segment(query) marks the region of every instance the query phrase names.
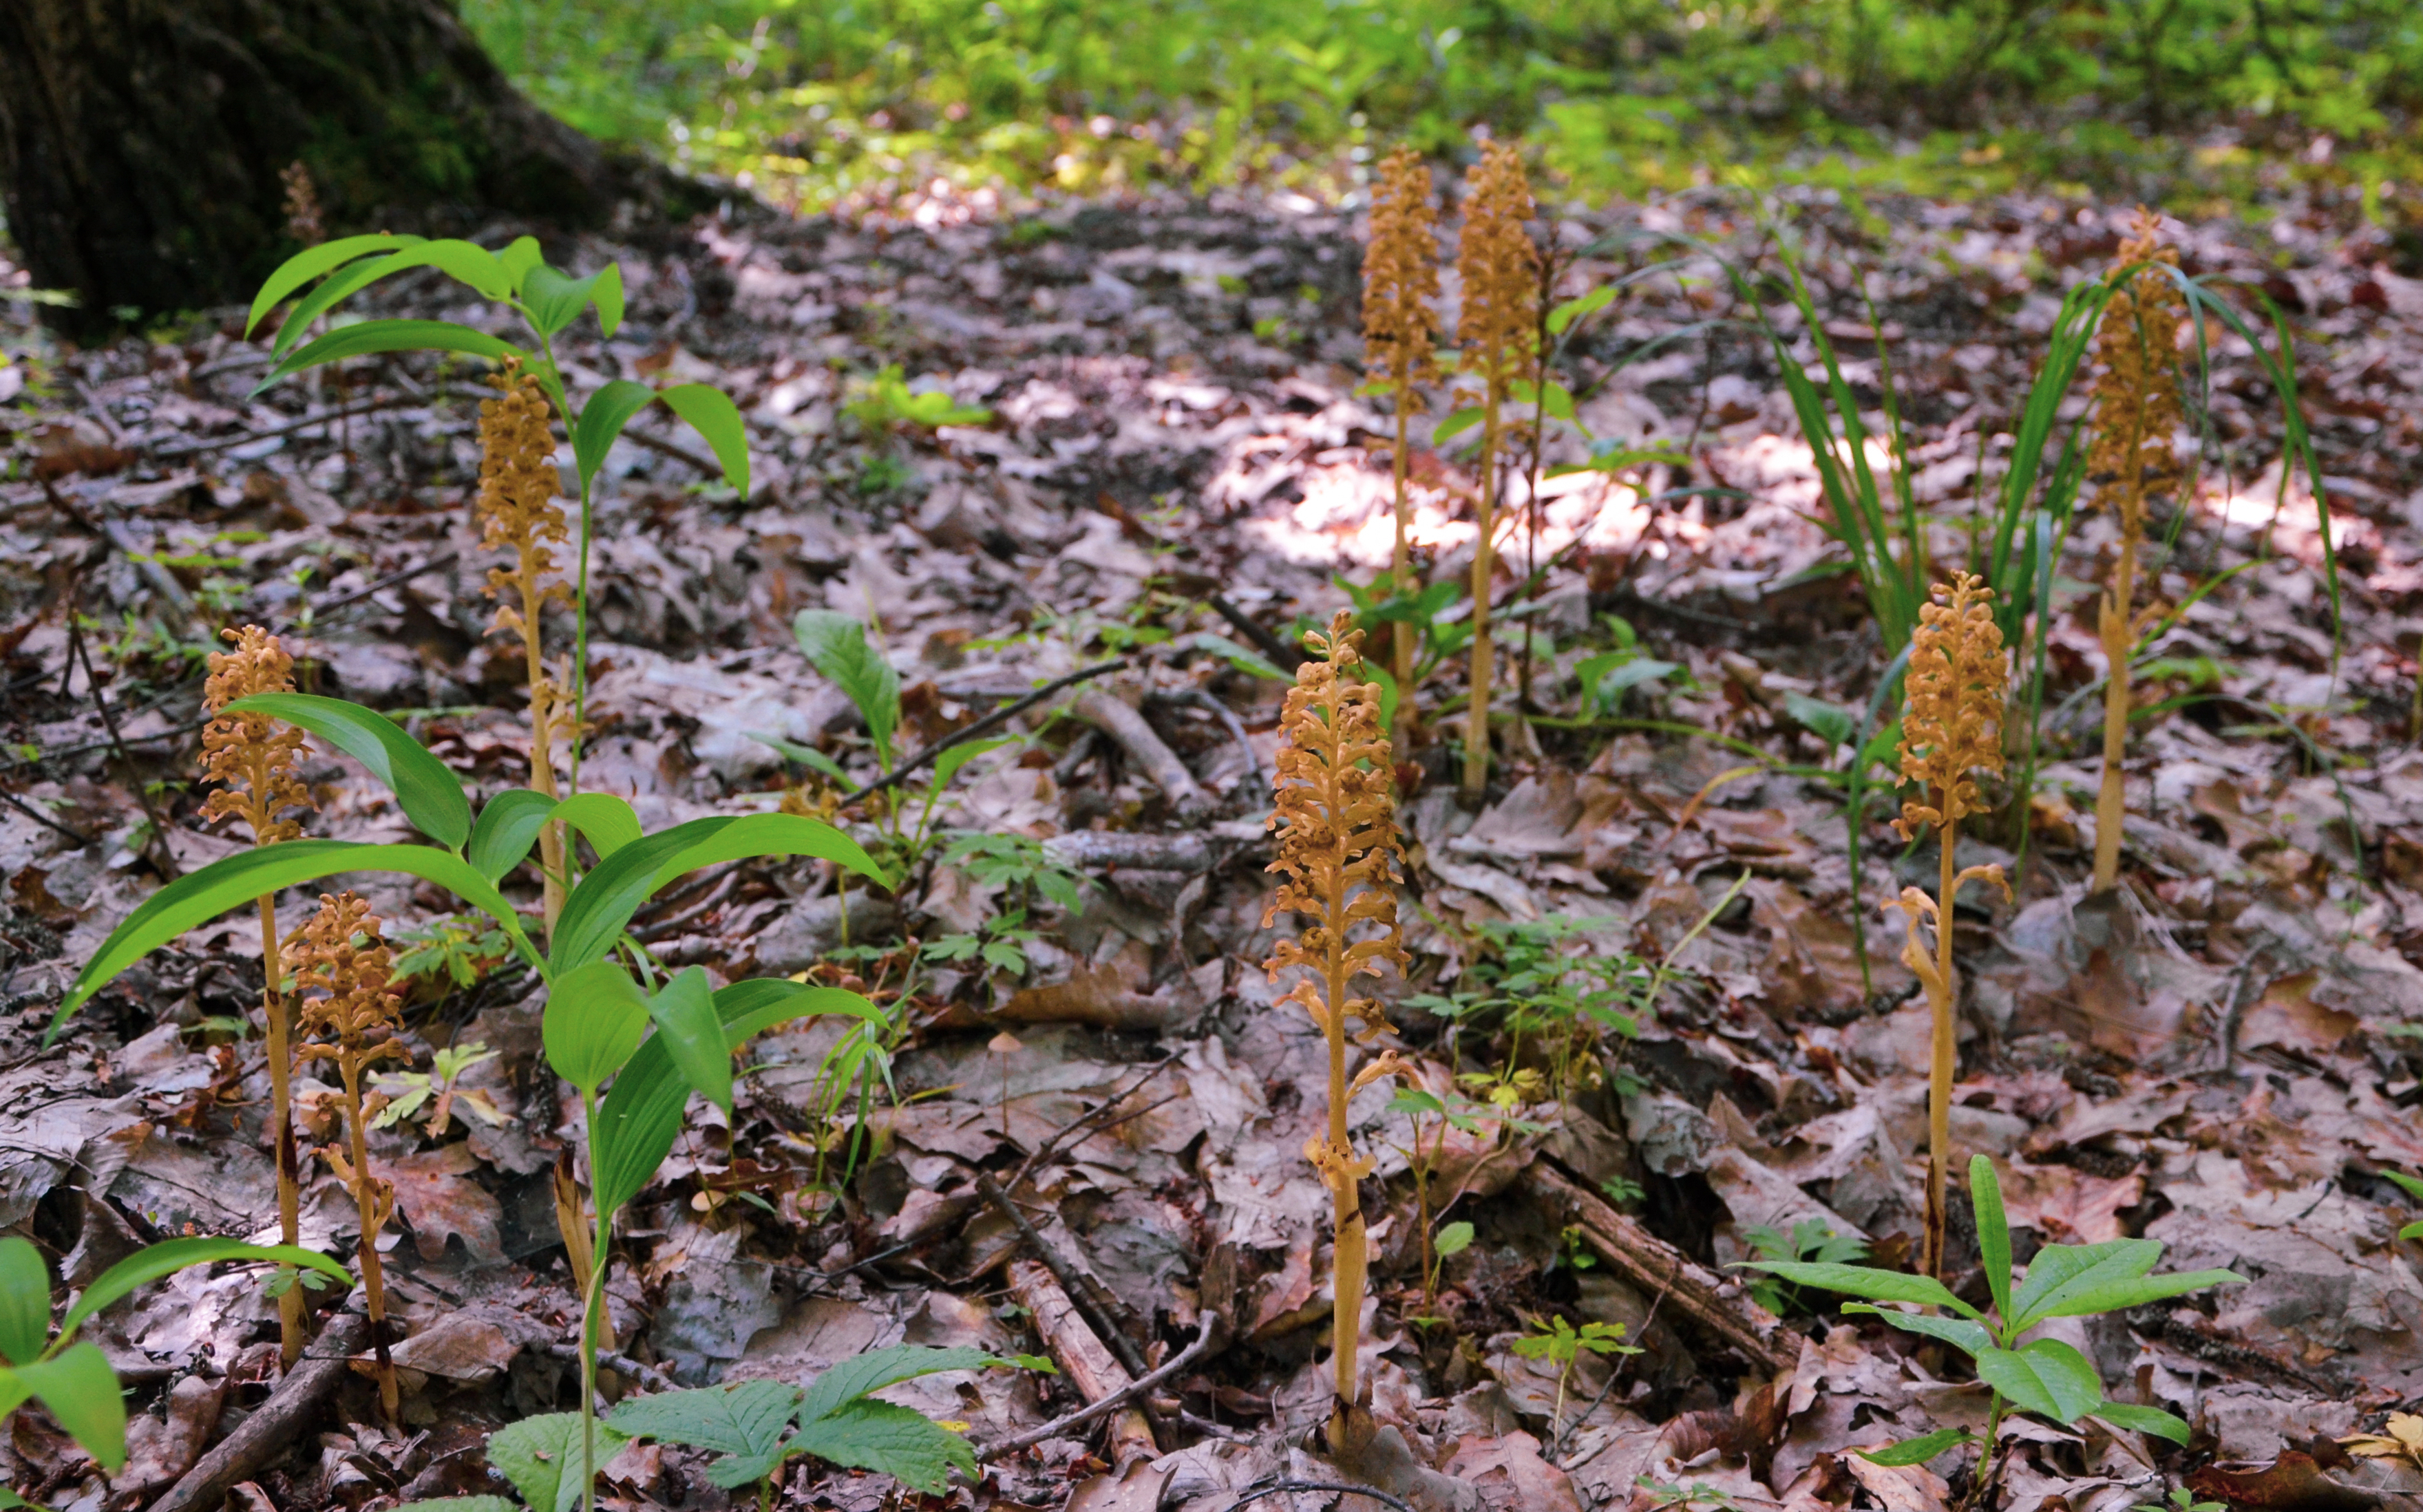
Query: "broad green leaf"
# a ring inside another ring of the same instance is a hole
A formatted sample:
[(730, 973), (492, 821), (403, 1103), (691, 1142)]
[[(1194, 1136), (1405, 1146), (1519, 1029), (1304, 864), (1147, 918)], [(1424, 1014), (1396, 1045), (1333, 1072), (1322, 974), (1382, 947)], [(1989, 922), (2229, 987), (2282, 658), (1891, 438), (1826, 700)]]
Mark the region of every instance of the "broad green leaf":
[(1972, 1201), (1980, 1249), (1981, 1260), (1998, 1316), (2007, 1328), (2011, 1320), (2012, 1294), (2012, 1247), (2003, 1204), (1990, 1160), (1981, 1154), (1972, 1158), (1970, 1169)]
[(600, 958), (561, 972), (550, 988), (542, 1021), (543, 1044), (549, 1064), (559, 1076), (590, 1095), (627, 1063), (638, 1047), (649, 1023), (649, 1005), (645, 995), (618, 962)]
[(525, 282), (532, 270), (544, 266), (542, 247), (535, 237), (525, 235), (517, 238), (496, 255), (499, 265), (504, 269), (511, 283), (511, 291), (517, 296), (521, 293)]
[(1874, 1268), (1829, 1263), (1784, 1261), (1745, 1262), (1746, 1268), (1762, 1270), (1800, 1285), (1813, 1286), (1874, 1301), (1903, 1301), (1948, 1308), (1974, 1320), (1984, 1315), (1961, 1300), (1933, 1278)]
[(1904, 1331), (1943, 1340), (1972, 1355), (1996, 1347), (1995, 1337), (1985, 1325), (1966, 1319), (1932, 1314), (1913, 1314), (1860, 1302), (1844, 1304), (1842, 1311), (1846, 1314), (1861, 1313), (1877, 1315), (1892, 1325)]
[(255, 1245), (230, 1238), (198, 1236), (172, 1239), (149, 1246), (110, 1267), (87, 1285), (66, 1313), (58, 1331), (59, 1341), (70, 1340), (83, 1322), (139, 1287), (192, 1266), (230, 1261), (280, 1264), (313, 1269), (350, 1288), (354, 1279), (344, 1266), (325, 1255), (301, 1247)]
[(403, 351), (455, 352), (499, 360), (508, 356), (527, 356), (521, 350), (488, 334), (448, 322), (419, 320), (377, 320), (343, 326), (322, 337), (280, 361), (251, 392), (257, 394), (285, 375), (325, 363), (366, 354)]
[[(487, 1443), (489, 1464), (501, 1471), (520, 1493), (530, 1512), (564, 1512), (581, 1503), (583, 1451), (581, 1417), (578, 1412), (539, 1415), (524, 1418), (495, 1432)], [(595, 1424), (594, 1467), (603, 1467), (626, 1436), (602, 1419)]]
[(1880, 1465), (1901, 1467), (1922, 1464), (1970, 1440), (1967, 1430), (1947, 1427), (1877, 1450), (1858, 1448), (1853, 1451), (1871, 1462)]
[(271, 349), (284, 358), (314, 320), (363, 287), (391, 275), (420, 267), (436, 267), (490, 299), (503, 299), (510, 288), (511, 278), (493, 254), (467, 241), (451, 239), (416, 243), (384, 258), (355, 263), (326, 280), (296, 305), (280, 327)]
[(713, 990), (704, 969), (694, 965), (681, 972), (647, 1000), (647, 1010), (673, 1060), (691, 1087), (729, 1115), (733, 1107), (731, 1052), (713, 1001)]
[(510, 789), (490, 798), (482, 808), (466, 849), (467, 861), (480, 874), (494, 883), (526, 858), (559, 801), (531, 789)]
[(376, 233), (337, 239), (305, 250), (289, 259), (269, 276), (257, 294), (247, 317), (244, 332), (247, 339), (274, 307), (309, 282), (355, 259), (372, 253), (418, 244), (423, 239), (410, 235)]
[(52, 1358), (16, 1369), (17, 1382), (40, 1400), (55, 1419), (105, 1471), (115, 1473), (125, 1464), (127, 1419), (123, 1396), (116, 1374), (100, 1347), (88, 1342), (74, 1344)]
[(2059, 1292), (2082, 1282), (2089, 1287), (2146, 1275), (2159, 1261), (2163, 1245), (2151, 1239), (2122, 1238), (2084, 1247), (2047, 1244), (2035, 1253), (2014, 1296), (2005, 1324), (2017, 1333), (2050, 1315), (2044, 1309)]
[(656, 391), (639, 383), (618, 379), (605, 384), (584, 402), (572, 436), (578, 474), (585, 489), (603, 464), (612, 445), (632, 417), (657, 397)]
[(796, 1452), (806, 1453), (836, 1465), (865, 1469), (892, 1476), (912, 1490), (938, 1496), (947, 1491), (949, 1473), (954, 1467), (973, 1475), (977, 1462), (967, 1441), (908, 1408), (879, 1401), (853, 1400), (839, 1410), (803, 1423), (790, 1446)]
[(1010, 737), (964, 742), (947, 748), (934, 757), (932, 788), (938, 793), (944, 788), (968, 763), (989, 752), (1015, 743)]
[(2155, 1436), (2184, 1445), (2189, 1441), (2191, 1432), (2189, 1425), (2178, 1416), (2159, 1408), (2106, 1401), (2091, 1414), (2116, 1427)]
[(624, 283), (618, 263), (610, 262), (598, 273), (592, 296), (597, 310), (602, 338), (612, 339), (622, 323), (625, 307)]
[(849, 698), (865, 720), (881, 766), (888, 772), (893, 763), (892, 738), (899, 718), (900, 681), (896, 669), (868, 641), (864, 624), (853, 616), (829, 610), (800, 610), (794, 622), (795, 639), (814, 667)]
[(451, 850), (460, 850), (472, 831), (472, 814), (459, 777), (388, 717), (346, 701), (296, 693), (258, 694), (231, 702), (223, 713), (256, 713), (308, 730), (356, 759), (393, 794), (407, 818), (428, 837)]
[(457, 856), (432, 846), (362, 843), (326, 840), (299, 840), (236, 852), (160, 889), (128, 916), (96, 951), (54, 1014), (47, 1040), (91, 995), (149, 953), (224, 913), (288, 887), (348, 872), (396, 872), (437, 883), (496, 920), (517, 949), (544, 976), (549, 969), (526, 935), (516, 913), (490, 881)]
[(1975, 1365), (1978, 1378), (2022, 1409), (2067, 1425), (2101, 1407), (2103, 1400), (2099, 1378), (2094, 1366), (2074, 1347), (2058, 1340), (2039, 1339), (2017, 1350), (1990, 1348), (1977, 1352)]
[(580, 279), (570, 278), (542, 262), (529, 270), (522, 286), (523, 302), (535, 326), (550, 337), (569, 326), (588, 305), (601, 276), (596, 273)]
[(734, 1386), (669, 1392), (626, 1401), (607, 1417), (618, 1431), (630, 1438), (647, 1438), (730, 1455), (762, 1454), (777, 1448), (803, 1394), (800, 1388), (777, 1380), (755, 1380)]
[(42, 1354), (50, 1333), (51, 1294), (48, 1271), (41, 1255), (29, 1240), (14, 1235), (0, 1238), (0, 1357), (14, 1365), (29, 1364)]
[(797, 1413), (803, 1425), (838, 1411), (847, 1404), (893, 1384), (944, 1371), (979, 1369), (1011, 1362), (972, 1347), (941, 1347), (903, 1345), (861, 1354), (840, 1362), (812, 1381)]
[(737, 407), (723, 391), (705, 384), (689, 384), (664, 388), (656, 395), (707, 441), (728, 481), (745, 501), (750, 493), (751, 471), (745, 426)]
[[(603, 1212), (615, 1212), (643, 1189), (677, 1139), (690, 1087), (673, 1061), (669, 1046), (654, 1036), (642, 1043), (610, 1090), (591, 1132), (595, 1200)], [(808, 986), (781, 980), (762, 979), (735, 984), (714, 993), (715, 1009), (723, 1025), (728, 1048), (736, 1049), (775, 1024), (812, 1015), (837, 1014), (856, 1017), (879, 1031), (890, 1027), (879, 1009), (859, 995), (836, 988)]]
[(587, 839), (602, 859), (642, 838), (642, 824), (627, 800), (611, 794), (594, 792), (579, 794), (562, 800), (555, 809), (551, 817), (564, 821)]
[(1434, 1254), (1442, 1259), (1464, 1252), (1472, 1242), (1476, 1233), (1475, 1226), (1469, 1221), (1459, 1221), (1446, 1225), (1438, 1231), (1433, 1245)]
[(831, 860), (887, 889), (893, 884), (889, 875), (853, 840), (823, 822), (794, 815), (760, 814), (742, 816), (712, 816), (689, 821), (620, 848), (583, 878), (565, 901), (551, 945), (552, 963), (559, 970), (598, 959), (613, 947), (640, 905), (665, 884), (701, 866), (747, 858), (805, 855)]
[(2084, 1275), (2058, 1289), (2038, 1307), (2031, 1322), (2060, 1316), (2085, 1316), (2116, 1312), (2221, 1284), (2243, 1284), (2246, 1278), (2227, 1269), (2209, 1269), (2193, 1272), (2155, 1275), (2090, 1284), (2092, 1278)]

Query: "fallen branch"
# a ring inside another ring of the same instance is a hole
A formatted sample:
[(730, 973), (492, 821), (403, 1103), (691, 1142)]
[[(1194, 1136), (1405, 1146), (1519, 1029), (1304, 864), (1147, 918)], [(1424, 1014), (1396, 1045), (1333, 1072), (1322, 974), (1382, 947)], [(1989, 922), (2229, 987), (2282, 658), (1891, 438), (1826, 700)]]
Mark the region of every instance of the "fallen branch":
[(1216, 801), (1202, 789), (1182, 761), (1169, 748), (1138, 710), (1102, 689), (1089, 688), (1075, 700), (1071, 712), (1102, 731), (1131, 756), (1148, 778), (1168, 796), (1180, 820), (1192, 822), (1207, 817), (1216, 809)]
[(1521, 1179), (1530, 1193), (1559, 1214), (1561, 1223), (1578, 1223), (1585, 1242), (1621, 1277), (1648, 1295), (1666, 1299), (1702, 1332), (1731, 1347), (1756, 1366), (1781, 1374), (1796, 1369), (1798, 1354), (1779, 1319), (1750, 1299), (1741, 1284), (1721, 1279), (1540, 1160), (1528, 1167)]
[(1129, 665), (1123, 657), (1083, 669), (1052, 682), (1022, 698), (934, 742), (903, 761), (890, 772), (843, 798), (839, 807), (847, 807), (900, 782), (942, 752), (987, 733), (1066, 688)]
[[(1216, 1348), (1225, 1332), (1225, 1320), (1215, 1314), (1205, 1316), (1196, 1337), (1180, 1353), (1154, 1370), (1109, 1391), (1082, 1409), (1028, 1430), (976, 1446), (974, 1455), (982, 1463), (1062, 1435), (1122, 1408), (1189, 1369)], [(1042, 1311), (1037, 1308), (1039, 1322)]]
[(368, 1336), (368, 1320), (363, 1314), (348, 1310), (337, 1315), (304, 1357), (277, 1384), (269, 1397), (151, 1505), (150, 1512), (214, 1512), (234, 1487), (292, 1448), (312, 1418), (349, 1373), (351, 1357)]

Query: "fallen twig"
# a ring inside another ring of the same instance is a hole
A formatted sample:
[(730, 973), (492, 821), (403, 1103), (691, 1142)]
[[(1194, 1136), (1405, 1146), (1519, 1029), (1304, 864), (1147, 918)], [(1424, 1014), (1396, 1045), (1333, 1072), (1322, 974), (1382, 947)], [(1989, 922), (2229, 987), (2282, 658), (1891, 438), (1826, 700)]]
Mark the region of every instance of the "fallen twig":
[(349, 1310), (339, 1313), (305, 1357), (278, 1383), (267, 1400), (246, 1416), (229, 1437), (208, 1452), (170, 1489), (151, 1504), (150, 1512), (214, 1512), (235, 1484), (251, 1478), (262, 1466), (290, 1450), (311, 1418), (349, 1373), (351, 1357), (367, 1336), (368, 1321), (365, 1315)]
[(898, 783), (944, 750), (990, 732), (1018, 715), (1040, 703), (1063, 689), (1128, 666), (1126, 658), (1120, 658), (1074, 672), (1053, 682), (956, 732), (951, 732), (899, 763), (892, 771), (840, 800), (845, 808)]
[(988, 1461), (1056, 1437), (1119, 1409), (1190, 1368), (1211, 1352), (1225, 1333), (1225, 1320), (1215, 1314), (1205, 1316), (1196, 1337), (1181, 1352), (1158, 1368), (1134, 1378), (1082, 1409), (1039, 1426), (975, 1447), (978, 1462)]

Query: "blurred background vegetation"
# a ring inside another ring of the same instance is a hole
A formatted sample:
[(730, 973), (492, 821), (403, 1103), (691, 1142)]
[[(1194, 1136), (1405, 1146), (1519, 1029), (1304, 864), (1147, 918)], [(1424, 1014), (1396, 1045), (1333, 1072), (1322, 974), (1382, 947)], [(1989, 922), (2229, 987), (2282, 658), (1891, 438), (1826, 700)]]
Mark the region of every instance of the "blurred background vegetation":
[(651, 148), (802, 209), (878, 198), (942, 178), (958, 186), (1277, 183), (1326, 195), (1348, 187), (1372, 149), (1401, 138), (1452, 155), (1477, 125), (1529, 136), (1576, 191), (1637, 191), (1730, 174), (1960, 194), (2034, 181), (2160, 200), (2244, 197), (2281, 178), (2325, 176), (2375, 195), (2415, 172), (2423, 94), (2423, 5), (2414, 0), (462, 0), (466, 18), (521, 87), (583, 132)]

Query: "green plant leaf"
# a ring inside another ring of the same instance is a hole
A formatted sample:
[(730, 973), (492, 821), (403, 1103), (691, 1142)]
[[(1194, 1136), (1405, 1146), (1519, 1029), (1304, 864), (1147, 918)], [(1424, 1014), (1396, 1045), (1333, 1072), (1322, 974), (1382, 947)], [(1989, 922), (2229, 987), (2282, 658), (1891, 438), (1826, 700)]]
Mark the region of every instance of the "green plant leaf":
[(733, 1386), (670, 1392), (626, 1401), (605, 1419), (626, 1437), (653, 1439), (729, 1455), (765, 1454), (778, 1447), (803, 1394), (800, 1388), (777, 1380), (755, 1380)]
[(728, 1114), (732, 1111), (733, 1080), (730, 1049), (713, 1001), (713, 992), (704, 969), (692, 966), (673, 978), (665, 987), (648, 999), (647, 1009), (675, 1065), (681, 1070), (689, 1086)]
[(729, 482), (745, 501), (750, 493), (751, 470), (745, 426), (737, 407), (722, 390), (701, 383), (662, 388), (657, 395), (709, 444)]
[(893, 763), (892, 738), (899, 717), (900, 681), (897, 671), (868, 641), (864, 624), (853, 616), (829, 610), (801, 610), (794, 620), (795, 639), (814, 667), (848, 697), (865, 720), (881, 766), (888, 772)]
[(578, 477), (584, 489), (601, 467), (612, 445), (633, 417), (657, 397), (656, 391), (641, 384), (619, 379), (605, 384), (584, 402), (572, 436)]
[(1965, 1319), (1932, 1314), (1914, 1314), (1861, 1302), (1849, 1302), (1840, 1309), (1846, 1314), (1871, 1314), (1904, 1331), (1942, 1340), (1972, 1355), (1997, 1346), (1994, 1336), (1984, 1324)]
[(2138, 1238), (2122, 1238), (2084, 1247), (2047, 1244), (2034, 1256), (2016, 1291), (2005, 1324), (2015, 1331), (2022, 1331), (2051, 1314), (2042, 1311), (2059, 1291), (2082, 1281), (2089, 1287), (2146, 1275), (2159, 1261), (2163, 1247), (2159, 1241)]
[(41, 1255), (29, 1240), (14, 1235), (0, 1238), (0, 1357), (12, 1365), (30, 1364), (42, 1354), (50, 1334), (51, 1297), (49, 1274)]
[(972, 1475), (975, 1469), (974, 1454), (965, 1441), (908, 1408), (875, 1400), (853, 1400), (834, 1412), (803, 1422), (791, 1444), (792, 1451), (810, 1454), (835, 1465), (864, 1469), (891, 1475), (911, 1489), (929, 1495), (941, 1495), (947, 1489), (949, 1472), (955, 1467)]
[[(530, 1512), (565, 1512), (581, 1502), (582, 1426), (579, 1413), (557, 1413), (526, 1417), (497, 1431), (488, 1441), (487, 1457), (491, 1465), (503, 1473), (520, 1493)], [(626, 1437), (605, 1420), (595, 1424), (595, 1463), (602, 1466)]]
[(480, 874), (494, 883), (520, 863), (529, 854), (559, 801), (531, 789), (509, 789), (491, 797), (481, 810), (466, 849), (466, 859)]
[(2012, 1296), (2012, 1248), (2006, 1217), (1997, 1179), (1988, 1158), (1975, 1154), (1970, 1165), (1971, 1192), (1982, 1263), (1998, 1315), (2007, 1327), (2011, 1318)]
[(602, 860), (642, 837), (642, 826), (628, 801), (612, 794), (594, 792), (576, 795), (563, 800), (554, 809), (552, 817), (562, 820), (587, 838)]
[(803, 1425), (838, 1411), (846, 1405), (871, 1393), (906, 1380), (946, 1371), (978, 1369), (1013, 1362), (972, 1347), (942, 1347), (903, 1345), (861, 1354), (840, 1362), (812, 1381), (797, 1413)]
[(106, 1471), (114, 1473), (123, 1467), (127, 1457), (126, 1440), (127, 1417), (121, 1389), (107, 1358), (96, 1345), (87, 1342), (74, 1344), (51, 1358), (16, 1369), (17, 1383), (41, 1401), (53, 1417)]
[(561, 972), (550, 988), (542, 1021), (543, 1043), (549, 1064), (557, 1074), (590, 1095), (629, 1062), (644, 1035), (650, 1017), (648, 999), (619, 963), (600, 958)]
[(1968, 1441), (1971, 1436), (1965, 1429), (1946, 1427), (1877, 1450), (1858, 1448), (1853, 1451), (1871, 1462), (1885, 1466), (1903, 1467), (1923, 1464), (1948, 1450)]
[(144, 1285), (192, 1266), (234, 1261), (288, 1265), (315, 1270), (349, 1288), (354, 1279), (344, 1266), (324, 1254), (299, 1247), (257, 1245), (224, 1237), (198, 1236), (173, 1239), (148, 1246), (107, 1268), (84, 1289), (63, 1317), (56, 1335), (61, 1342), (71, 1339), (84, 1321)]
[(2158, 1437), (2184, 1445), (2189, 1441), (2191, 1435), (2190, 1425), (2178, 1416), (2159, 1408), (2105, 1401), (2090, 1414), (2116, 1427)]
[(287, 260), (265, 279), (249, 310), (244, 331), (247, 339), (271, 308), (307, 283), (356, 258), (419, 243), (422, 238), (410, 235), (378, 233), (340, 238), (307, 249)]
[(1439, 1230), (1433, 1241), (1433, 1249), (1435, 1255), (1443, 1259), (1459, 1253), (1469, 1248), (1475, 1236), (1475, 1226), (1469, 1221), (1459, 1221), (1446, 1225)]
[[(673, 1061), (669, 1046), (653, 1037), (641, 1044), (608, 1094), (592, 1132), (595, 1200), (603, 1212), (613, 1213), (642, 1190), (677, 1139), (690, 1087)], [(761, 979), (736, 984), (714, 993), (715, 1008), (732, 1050), (776, 1024), (813, 1015), (838, 1014), (858, 1018), (881, 1032), (890, 1027), (880, 1011), (860, 995), (836, 988), (809, 986), (780, 980)]]
[(2058, 1340), (2038, 1339), (2016, 1350), (1987, 1348), (1975, 1354), (1977, 1378), (2019, 1407), (2066, 1425), (2100, 1407), (2103, 1401), (2099, 1377), (2092, 1364), (2074, 1347)]
[(320, 736), (359, 763), (393, 794), (405, 815), (426, 836), (451, 850), (460, 851), (473, 829), (471, 811), (460, 779), (401, 727), (383, 715), (346, 701), (300, 693), (269, 693), (250, 696), (229, 704), (223, 713), (255, 713), (293, 725)]
[(565, 901), (551, 945), (552, 962), (560, 970), (602, 957), (614, 946), (640, 905), (667, 883), (697, 868), (728, 860), (776, 856), (808, 856), (831, 860), (888, 890), (893, 879), (853, 840), (824, 822), (793, 815), (708, 816), (671, 827), (616, 850), (578, 883)]
[(283, 376), (331, 361), (381, 353), (404, 351), (454, 352), (499, 360), (510, 356), (527, 356), (520, 349), (481, 331), (446, 322), (420, 320), (374, 320), (341, 327), (318, 339), (278, 363), (251, 392), (257, 394)]
[(46, 1034), (46, 1043), (84, 1001), (135, 961), (189, 930), (264, 894), (340, 873), (387, 871), (418, 876), (445, 887), (495, 920), (515, 947), (544, 976), (549, 969), (522, 928), (518, 916), (491, 882), (462, 858), (434, 846), (364, 843), (326, 840), (298, 840), (237, 852), (172, 882), (149, 897), (101, 944), (62, 1000)]
[(1872, 1301), (1903, 1301), (1948, 1308), (1974, 1320), (1984, 1316), (1931, 1277), (1845, 1264), (1786, 1261), (1744, 1262), (1746, 1268), (1766, 1271), (1791, 1283), (1850, 1295)]

